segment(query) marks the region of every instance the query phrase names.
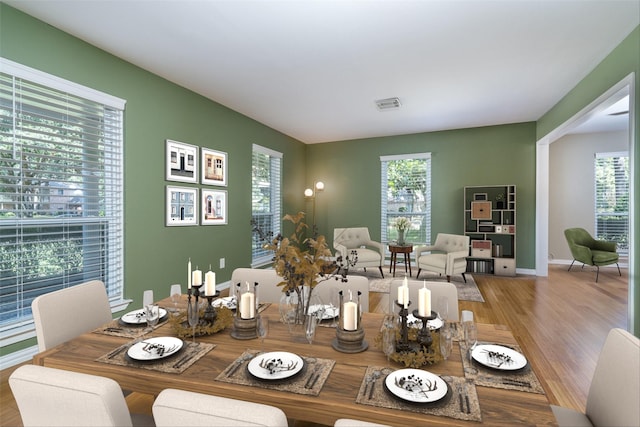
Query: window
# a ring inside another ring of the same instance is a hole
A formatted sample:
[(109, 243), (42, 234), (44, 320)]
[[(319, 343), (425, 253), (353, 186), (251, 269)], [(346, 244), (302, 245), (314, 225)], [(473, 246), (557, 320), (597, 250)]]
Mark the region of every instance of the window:
[[(281, 164), (282, 154), (254, 144), (253, 148), (252, 171), (252, 220), (266, 233), (272, 233), (275, 237), (280, 231), (280, 225), (282, 216), (281, 209)], [(263, 248), (263, 243), (256, 232), (252, 234), (252, 268), (270, 263), (273, 257), (271, 253)]]
[(96, 279), (105, 282), (112, 305), (122, 302), (123, 264), (122, 148), (123, 140), (122, 128), (124, 101), (0, 58), (0, 214), (0, 335), (7, 344), (25, 338), (24, 334), (33, 330), (31, 310), (31, 302), (36, 296)]
[(406, 217), (411, 221), (411, 226), (405, 233), (405, 241), (415, 243), (431, 241), (431, 183), (430, 179), (431, 158), (430, 153), (413, 154), (390, 156), (381, 156), (381, 199), (382, 203), (381, 210), (382, 215), (381, 222), (381, 241), (391, 241), (397, 239), (398, 235), (397, 231), (393, 224), (397, 217)]
[(628, 255), (629, 235), (629, 194), (630, 190), (629, 175), (629, 158), (626, 152), (614, 152), (612, 153), (596, 153), (595, 160), (595, 234), (597, 239), (617, 242), (618, 253)]

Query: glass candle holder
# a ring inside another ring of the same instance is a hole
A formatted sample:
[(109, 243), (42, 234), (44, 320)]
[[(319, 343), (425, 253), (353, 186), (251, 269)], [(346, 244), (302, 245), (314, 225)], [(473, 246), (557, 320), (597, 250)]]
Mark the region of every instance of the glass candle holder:
[(257, 283), (251, 284), (247, 282), (243, 285), (237, 283), (237, 291), (236, 293), (237, 303), (236, 316), (242, 319), (252, 319), (256, 317), (257, 313)]
[(361, 329), (361, 302), (360, 304), (361, 291), (357, 291), (354, 299), (354, 295), (350, 290), (347, 296), (343, 291), (339, 291), (339, 328), (346, 331), (353, 331)]

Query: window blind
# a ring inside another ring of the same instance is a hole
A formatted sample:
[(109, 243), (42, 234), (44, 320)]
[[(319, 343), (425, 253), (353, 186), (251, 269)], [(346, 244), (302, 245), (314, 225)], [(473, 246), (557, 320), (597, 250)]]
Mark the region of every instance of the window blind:
[(32, 328), (31, 301), (39, 295), (92, 280), (100, 280), (105, 283), (110, 300), (115, 304), (122, 301), (123, 285), (123, 173), (122, 157), (124, 101), (3, 59), (0, 74), (0, 333), (4, 337), (21, 333), (23, 327)]
[(411, 221), (411, 226), (405, 233), (405, 241), (412, 243), (421, 243), (430, 242), (431, 236), (431, 157), (430, 153), (416, 153), (410, 154), (380, 157), (381, 165), (381, 240), (385, 242), (396, 240), (398, 235), (394, 225), (395, 218), (406, 217)]
[(599, 239), (617, 242), (618, 253), (628, 254), (629, 236), (629, 157), (627, 152), (609, 152), (607, 153), (595, 153), (595, 186), (595, 237)]
[[(280, 224), (282, 216), (281, 199), (281, 167), (282, 153), (254, 144), (253, 148), (252, 169), (252, 219), (264, 233), (270, 233), (274, 236), (281, 232)], [(272, 262), (273, 254), (263, 248), (264, 243), (255, 231), (252, 236), (252, 268)]]

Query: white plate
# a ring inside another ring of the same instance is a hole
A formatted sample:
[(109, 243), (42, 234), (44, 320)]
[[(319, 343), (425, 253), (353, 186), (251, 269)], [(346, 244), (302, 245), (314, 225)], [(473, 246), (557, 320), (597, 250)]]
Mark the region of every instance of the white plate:
[(339, 311), (337, 307), (333, 307), (330, 305), (323, 305), (318, 304), (309, 306), (308, 313), (311, 314), (315, 314), (319, 310), (324, 309), (323, 315), (321, 320), (326, 320), (335, 318), (339, 315)]
[(472, 352), (472, 358), (482, 365), (495, 369), (504, 370), (517, 370), (526, 366), (527, 360), (525, 356), (518, 352), (510, 348), (500, 345), (486, 344), (476, 345)]
[[(407, 317), (407, 323), (409, 327), (416, 328), (422, 328), (422, 321), (414, 316), (412, 313), (409, 313)], [(428, 326), (429, 326), (430, 330), (435, 330), (439, 329), (443, 326), (443, 322), (440, 318), (436, 317), (436, 318), (427, 322)]]
[(222, 306), (226, 307), (231, 310), (235, 310), (237, 307), (236, 297), (234, 296), (231, 296), (227, 297), (219, 298), (213, 301), (212, 305), (217, 308)]
[[(146, 324), (145, 309), (139, 309), (127, 313), (122, 316), (121, 319), (124, 323), (133, 324)], [(167, 310), (160, 307), (159, 310), (159, 319), (161, 319), (167, 315)]]
[(295, 354), (287, 352), (271, 352), (256, 356), (249, 362), (248, 367), (249, 372), (254, 376), (261, 379), (272, 380), (276, 380), (285, 379), (295, 375), (302, 370), (304, 363), (302, 358)]
[(430, 403), (435, 402), (443, 398), (447, 394), (448, 386), (446, 382), (438, 376), (430, 372), (418, 369), (400, 369), (388, 375), (385, 380), (385, 384), (388, 390), (396, 396), (404, 400), (416, 403)]
[(172, 355), (179, 351), (183, 345), (183, 340), (173, 337), (152, 337), (132, 345), (127, 352), (128, 356), (135, 360), (148, 361), (163, 359)]

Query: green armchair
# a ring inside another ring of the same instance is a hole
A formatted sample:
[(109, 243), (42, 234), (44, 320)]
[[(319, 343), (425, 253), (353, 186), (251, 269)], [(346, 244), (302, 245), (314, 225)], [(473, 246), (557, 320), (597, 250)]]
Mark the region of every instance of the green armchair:
[(618, 262), (619, 256), (616, 250), (616, 242), (603, 241), (594, 239), (584, 228), (569, 228), (564, 231), (565, 236), (574, 259), (568, 270), (569, 272), (575, 261), (583, 262), (583, 265), (591, 265), (597, 267), (596, 282), (598, 281), (599, 273), (599, 266), (611, 265), (615, 263), (621, 276), (621, 273)]

